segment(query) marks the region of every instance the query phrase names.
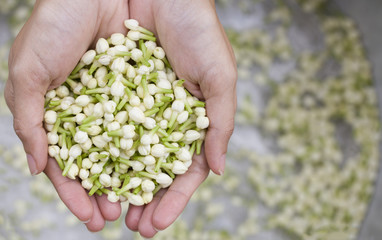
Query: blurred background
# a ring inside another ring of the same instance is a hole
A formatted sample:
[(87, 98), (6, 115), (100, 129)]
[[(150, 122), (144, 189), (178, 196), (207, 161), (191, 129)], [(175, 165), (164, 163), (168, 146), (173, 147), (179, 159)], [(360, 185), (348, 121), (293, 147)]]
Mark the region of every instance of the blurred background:
[[(381, 101), (382, 79), (382, 34), (382, 2), (375, 0), (315, 0), (216, 0), (218, 13), (234, 49), (238, 65), (238, 107), (235, 130), (229, 146), (227, 168), (223, 177), (210, 176), (197, 191), (182, 215), (170, 228), (157, 234), (154, 239), (273, 239), (379, 239), (382, 234), (382, 184), (380, 174), (380, 121), (379, 108)], [(54, 189), (44, 175), (30, 177), (23, 149), (12, 128), (12, 119), (1, 92), (0, 101), (0, 224), (0, 240), (35, 239), (116, 239), (142, 239), (138, 235), (127, 230), (124, 224), (124, 215), (116, 222), (108, 223), (104, 230), (98, 233), (89, 233), (84, 225), (73, 216), (60, 201)], [(0, 0), (0, 88), (3, 89), (7, 78), (7, 57), (12, 41), (30, 14), (35, 0)]]

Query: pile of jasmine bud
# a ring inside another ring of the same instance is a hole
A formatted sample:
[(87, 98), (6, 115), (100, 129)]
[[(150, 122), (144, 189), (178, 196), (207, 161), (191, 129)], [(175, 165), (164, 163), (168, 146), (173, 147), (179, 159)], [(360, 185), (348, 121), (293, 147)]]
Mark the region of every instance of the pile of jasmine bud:
[(191, 164), (193, 153), (199, 154), (209, 120), (206, 116), (205, 103), (192, 96), (183, 86), (184, 80), (177, 80), (163, 49), (156, 44), (156, 39), (152, 33), (140, 26), (136, 20), (130, 19), (123, 22), (129, 30), (127, 34), (115, 33), (107, 39), (101, 38), (97, 41), (95, 50), (88, 50), (64, 83), (55, 89), (47, 92), (46, 97), (44, 121), (49, 145), (49, 156), (55, 159), (62, 171), (62, 175), (74, 179), (80, 179), (82, 186), (89, 191), (89, 195), (98, 194), (107, 194), (109, 202), (126, 201), (134, 205), (143, 205), (151, 202), (153, 196), (159, 189), (169, 187), (176, 175), (185, 173)]

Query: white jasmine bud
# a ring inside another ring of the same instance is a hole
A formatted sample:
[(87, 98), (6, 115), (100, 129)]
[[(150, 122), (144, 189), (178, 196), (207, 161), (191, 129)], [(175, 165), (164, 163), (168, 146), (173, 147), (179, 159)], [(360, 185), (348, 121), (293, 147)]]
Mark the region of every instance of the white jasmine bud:
[(155, 157), (164, 157), (166, 153), (166, 149), (164, 145), (160, 144), (156, 144), (151, 147), (151, 155)]
[(144, 202), (146, 204), (151, 202), (153, 198), (153, 193), (151, 192), (143, 192), (142, 195), (141, 195)]
[(130, 139), (134, 137), (136, 133), (135, 132), (135, 126), (133, 125), (124, 125), (122, 128), (123, 134), (123, 138)]
[(87, 179), (89, 176), (89, 171), (87, 169), (81, 168), (79, 172), (79, 178), (83, 180)]
[(72, 114), (75, 115), (76, 115), (82, 112), (82, 107), (74, 104), (75, 105), (71, 105), (70, 108)]
[(184, 123), (189, 117), (189, 113), (186, 111), (184, 111), (180, 113), (177, 118), (177, 122), (180, 124)]
[(89, 127), (87, 131), (90, 136), (95, 136), (101, 133), (102, 129), (100, 126), (96, 125), (93, 125)]
[(167, 120), (169, 120), (171, 118), (172, 112), (173, 112), (171, 108), (167, 108), (163, 113), (163, 117)]
[(134, 140), (130, 139), (121, 138), (120, 141), (120, 145), (121, 149), (127, 150), (131, 149), (131, 148), (133, 145), (133, 141)]
[(128, 115), (127, 111), (122, 111), (118, 112), (115, 116), (115, 120), (119, 123), (122, 124), (126, 123), (126, 122), (128, 119)]
[(78, 175), (79, 171), (79, 168), (78, 167), (74, 162), (70, 167), (66, 176), (71, 179), (75, 180), (77, 175)]
[(134, 41), (136, 41), (140, 40), (140, 39), (142, 35), (139, 31), (131, 30), (130, 30), (127, 35), (128, 38)]
[(143, 100), (144, 105), (146, 109), (151, 109), (153, 106), (155, 102), (153, 96), (149, 95), (146, 95)]
[(150, 155), (148, 155), (144, 157), (143, 162), (145, 165), (152, 165), (156, 163), (156, 161), (154, 157)]
[(115, 81), (112, 85), (110, 89), (110, 92), (112, 96), (121, 97), (124, 95), (124, 91), (125, 87), (122, 83), (123, 82), (117, 81)]
[(103, 185), (105, 187), (110, 187), (111, 185), (111, 177), (107, 174), (103, 173), (99, 176), (99, 180), (102, 186)]
[(145, 121), (145, 116), (143, 112), (140, 108), (136, 107), (134, 107), (130, 110), (129, 114), (129, 118), (135, 122), (140, 123), (144, 123)]
[(176, 152), (176, 155), (178, 159), (184, 162), (189, 161), (193, 160), (192, 159), (192, 156), (189, 151), (188, 149), (187, 151), (187, 149), (183, 147), (179, 149), (180, 150)]
[(57, 118), (57, 114), (56, 112), (52, 110), (49, 110), (45, 112), (44, 117), (45, 122), (49, 124), (54, 124), (56, 122)]
[(73, 90), (73, 94), (74, 93), (78, 95), (82, 94), (81, 93), (82, 88), (84, 87), (82, 83), (77, 83), (77, 84)]
[(111, 177), (111, 186), (112, 188), (117, 187), (117, 188), (121, 186), (121, 184), (122, 184), (120, 179), (117, 177)]
[(94, 58), (96, 55), (96, 51), (94, 50), (89, 50), (82, 56), (81, 60), (85, 65), (89, 65), (93, 62)]
[(170, 135), (170, 140), (175, 142), (179, 141), (183, 138), (184, 134), (180, 132), (172, 132)]
[(84, 107), (89, 104), (90, 100), (90, 97), (87, 95), (81, 95), (77, 97), (75, 101), (76, 104), (81, 107)]
[(67, 160), (69, 155), (69, 151), (65, 145), (60, 149), (60, 155), (61, 159), (66, 160)]
[(141, 196), (139, 195), (133, 194), (129, 192), (126, 192), (125, 195), (127, 195), (129, 203), (136, 206), (140, 206), (144, 205), (144, 202)]
[(138, 151), (140, 155), (145, 156), (149, 154), (150, 154), (151, 147), (149, 146), (151, 145), (141, 145), (138, 147)]
[(95, 174), (101, 173), (103, 169), (103, 167), (98, 163), (94, 163), (91, 168), (90, 171), (90, 173), (94, 175)]
[(112, 34), (110, 38), (110, 42), (114, 45), (120, 45), (125, 43), (125, 36), (123, 34), (119, 33), (116, 33)]
[(172, 88), (171, 84), (167, 79), (159, 78), (159, 79), (156, 86), (159, 88), (170, 89)]
[(133, 19), (128, 19), (124, 21), (124, 23), (125, 27), (131, 30), (138, 30), (139, 24), (137, 20)]
[(89, 158), (84, 158), (82, 161), (82, 168), (86, 169), (90, 169), (92, 167), (93, 163)]
[(82, 150), (79, 144), (76, 144), (72, 146), (69, 151), (69, 156), (75, 159), (76, 158), (81, 155), (82, 151)]
[(173, 71), (169, 71), (167, 74), (167, 80), (170, 82), (174, 82), (176, 80), (176, 76), (174, 72)]
[(138, 161), (131, 161), (130, 164), (134, 171), (138, 172), (143, 170), (145, 167), (146, 166), (142, 163)]
[(113, 203), (118, 202), (120, 198), (114, 191), (110, 191), (108, 194), (107, 198), (108, 200), (109, 201)]
[(184, 105), (183, 101), (179, 100), (175, 100), (172, 104), (172, 110), (175, 111), (179, 113), (183, 111), (184, 109)]
[(171, 177), (168, 175), (164, 173), (160, 173), (156, 176), (155, 180), (156, 178), (157, 183), (161, 185), (163, 188), (167, 188), (173, 181)]
[(59, 137), (57, 133), (52, 132), (48, 132), (47, 134), (48, 144), (52, 144), (53, 145), (58, 143)]
[(154, 62), (155, 69), (159, 71), (163, 70), (165, 67), (165, 65), (163, 61), (159, 59), (154, 59), (153, 63)]
[(134, 188), (138, 187), (142, 182), (142, 179), (138, 177), (133, 177), (129, 180), (131, 181), (128, 183), (130, 187), (130, 188)]
[(185, 142), (192, 142), (200, 138), (200, 133), (198, 131), (194, 130), (189, 130), (185, 132), (184, 138)]
[(143, 125), (146, 129), (150, 129), (149, 130), (154, 128), (156, 126), (156, 122), (153, 118), (147, 117), (145, 119), (145, 123), (144, 121)]
[(90, 80), (93, 78), (92, 75), (88, 74), (88, 72), (86, 71), (82, 72), (81, 73), (81, 83), (85, 86), (87, 86)]
[(113, 145), (111, 145), (109, 151), (111, 155), (115, 157), (119, 157), (120, 153), (120, 150), (116, 147)]
[(149, 67), (145, 66), (146, 65), (142, 65), (138, 68), (137, 72), (138, 74), (143, 75), (147, 75), (151, 72), (150, 71)]
[(107, 130), (109, 131), (113, 131), (117, 130), (121, 128), (120, 123), (116, 121), (114, 121), (108, 124), (107, 125)]
[(136, 48), (134, 49), (132, 49), (131, 52), (131, 60), (132, 58), (135, 62), (139, 62), (140, 60), (143, 56), (143, 55), (142, 51)]
[(81, 182), (82, 187), (88, 190), (89, 190), (93, 187), (93, 183), (89, 180), (91, 179), (86, 179)]
[(147, 145), (151, 144), (151, 141), (152, 137), (148, 134), (143, 134), (140, 140), (141, 144), (143, 145)]
[(52, 145), (54, 146), (49, 146), (48, 149), (49, 156), (54, 158), (54, 157), (58, 156), (59, 152), (60, 152), (60, 148), (56, 145)]
[(126, 38), (125, 41), (125, 45), (129, 50), (133, 49), (137, 49), (135, 48), (137, 47), (136, 42), (128, 38)]
[(158, 47), (155, 48), (153, 53), (156, 58), (159, 59), (163, 59), (165, 57), (165, 53), (163, 49), (164, 48)]
[(49, 124), (45, 122), (44, 123), (44, 127), (48, 132), (53, 131), (54, 125), (53, 124)]
[(80, 130), (78, 130), (75, 135), (74, 137), (74, 141), (78, 143), (84, 143), (86, 142), (88, 138), (88, 134), (87, 133)]
[(205, 108), (201, 107), (196, 107), (194, 110), (195, 114), (199, 117), (200, 116), (204, 116), (206, 115), (206, 111)]
[(119, 57), (115, 59), (114, 60), (111, 66), (110, 65), (111, 70), (115, 71), (113, 72), (121, 73), (125, 73), (126, 71), (126, 63), (124, 59), (125, 58)]
[(168, 125), (168, 121), (164, 119), (160, 121), (159, 124), (160, 128), (162, 129), (166, 129)]
[(112, 56), (108, 55), (102, 55), (98, 60), (98, 61), (101, 65), (108, 66), (112, 60)]
[(152, 144), (158, 144), (159, 142), (159, 138), (157, 134), (153, 134), (152, 137)]
[(109, 142), (113, 140), (113, 138), (108, 136), (107, 132), (105, 132), (102, 134), (102, 138), (107, 142)]
[(178, 99), (182, 99), (182, 100), (187, 98), (187, 96), (186, 92), (183, 87), (175, 87), (174, 90), (175, 98)]
[(106, 52), (109, 48), (109, 45), (106, 39), (102, 38), (101, 38), (97, 41), (96, 46), (96, 52), (99, 54)]
[(140, 99), (137, 95), (133, 95), (129, 100), (130, 105), (134, 107), (138, 107), (139, 106), (141, 102), (140, 103)]
[(90, 89), (93, 89), (97, 87), (97, 80), (95, 78), (91, 78), (93, 79), (90, 79), (86, 86)]
[(104, 112), (107, 113), (113, 113), (115, 110), (117, 105), (114, 101), (110, 100), (105, 102), (104, 101), (103, 108)]
[(114, 121), (115, 117), (114, 119), (114, 114), (112, 113), (105, 113), (104, 116), (104, 121), (105, 119), (104, 123), (106, 124), (106, 123)]
[(205, 129), (206, 128), (209, 126), (209, 119), (207, 117), (203, 116), (199, 116), (198, 118), (197, 116), (196, 123), (197, 128), (201, 129)]
[(188, 169), (184, 164), (184, 163), (178, 160), (177, 160), (173, 161), (172, 173), (173, 172), (175, 174), (184, 174)]
[(51, 90), (47, 92), (45, 96), (47, 99), (51, 99), (55, 97), (56, 95), (56, 91), (55, 90)]
[(142, 191), (147, 192), (151, 192), (155, 189), (155, 185), (154, 182), (148, 179), (144, 180), (143, 180), (141, 184)]
[(58, 97), (63, 98), (69, 95), (69, 90), (66, 86), (62, 85), (60, 86), (56, 89), (56, 93)]

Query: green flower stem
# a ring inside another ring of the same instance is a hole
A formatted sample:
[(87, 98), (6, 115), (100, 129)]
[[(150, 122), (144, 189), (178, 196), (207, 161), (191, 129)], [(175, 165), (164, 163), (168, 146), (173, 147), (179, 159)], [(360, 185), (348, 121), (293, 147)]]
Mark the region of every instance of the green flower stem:
[(139, 41), (139, 48), (142, 52), (143, 53), (143, 57), (146, 61), (148, 60), (147, 55), (147, 49), (145, 45), (143, 40), (141, 38)]
[[(156, 102), (155, 104), (154, 102), (153, 108), (159, 108), (161, 107), (166, 103), (162, 102)], [(159, 112), (159, 109), (158, 110)]]
[(88, 150), (89, 153), (102, 151), (103, 149), (95, 147), (93, 147)]
[(66, 144), (68, 149), (70, 149), (71, 148), (73, 144), (72, 143), (72, 138), (69, 133), (69, 136), (66, 137)]
[(184, 89), (186, 93), (186, 94), (188, 97), (192, 97), (191, 93), (186, 89)]
[(77, 73), (69, 75), (69, 78), (72, 79), (80, 79), (80, 77), (81, 77), (79, 73)]
[(161, 107), (160, 108), (160, 109), (156, 116), (159, 118), (162, 118), (164, 110), (168, 107), (170, 103), (168, 102), (167, 102)]
[(205, 107), (205, 102), (199, 101), (200, 100), (195, 100), (193, 106), (196, 107)]
[(171, 115), (170, 119), (168, 123), (168, 128), (172, 128), (175, 123), (178, 116), (178, 113), (173, 111)]
[(63, 133), (68, 135), (72, 134), (70, 132), (60, 127), (57, 129), (58, 134), (59, 133), (62, 133), (63, 135)]
[(137, 87), (135, 84), (124, 78), (121, 78), (121, 80), (122, 84), (123, 84), (127, 87), (134, 89)]
[(111, 191), (109, 189), (103, 188), (98, 190), (97, 189), (97, 193), (99, 190), (102, 194), (106, 194), (106, 195), (110, 193)]
[(119, 162), (115, 161), (114, 164), (114, 168), (115, 172), (119, 172), (120, 170)]
[(95, 96), (97, 100), (101, 103), (103, 103), (107, 100), (103, 98), (100, 94), (96, 94)]
[(129, 56), (130, 58), (131, 54), (131, 53), (126, 51), (119, 51), (114, 55), (118, 57), (122, 57)]
[(58, 143), (60, 147), (64, 147), (65, 146), (66, 148), (66, 135), (67, 134), (63, 133), (59, 136), (59, 142)]
[(180, 132), (184, 132), (184, 131), (187, 127), (193, 123), (193, 121), (190, 117), (187, 121), (186, 119), (186, 123), (185, 121), (178, 129)]
[(140, 186), (136, 187), (133, 191), (133, 194), (137, 194), (142, 190), (141, 187), (142, 186)]
[(125, 187), (130, 181), (130, 175), (126, 174), (124, 177), (124, 180), (121, 188)]
[(125, 88), (124, 90), (130, 100), (131, 96), (132, 98), (132, 93), (130, 89), (129, 88)]
[(93, 116), (89, 116), (87, 117), (82, 121), (82, 125), (85, 125), (90, 123), (98, 119), (96, 118), (98, 117)]
[(143, 136), (144, 132), (143, 126), (141, 125), (139, 125), (138, 130), (139, 130), (139, 134), (140, 138)]
[(122, 137), (123, 135), (123, 133), (121, 129), (117, 129), (119, 130), (115, 130), (107, 132), (107, 135), (110, 137)]
[(166, 151), (169, 152), (174, 152), (179, 151), (179, 147), (177, 147), (173, 145), (168, 142), (163, 142), (163, 145), (166, 147)]
[(152, 178), (150, 179), (154, 179), (157, 177), (155, 175), (147, 172), (141, 171), (137, 173), (139, 174), (138, 175), (143, 177)]
[(67, 78), (65, 82), (70, 86), (72, 90), (75, 89), (78, 83), (70, 78)]
[(165, 169), (172, 169), (173, 165), (172, 163), (161, 163), (161, 167)]
[(153, 136), (160, 128), (160, 126), (158, 125), (154, 127), (149, 133), (150, 136)]
[(91, 66), (89, 70), (88, 69), (88, 74), (91, 75), (95, 72), (94, 71), (101, 65), (97, 62), (99, 61), (94, 61)]
[(146, 33), (142, 33), (140, 37), (140, 39), (151, 41), (155, 42), (156, 40), (156, 38), (154, 36), (145, 34)]
[(155, 83), (157, 82), (158, 74), (157, 72), (153, 72), (151, 73), (147, 76), (147, 80), (149, 80)]
[(194, 143), (193, 141), (189, 150), (190, 153), (192, 157), (192, 155), (193, 155), (196, 149), (196, 141), (194, 141)]
[(174, 130), (178, 128), (179, 125), (178, 122), (174, 122), (176, 123), (172, 125), (172, 127), (167, 130), (167, 134), (170, 135)]
[(61, 123), (61, 119), (59, 118), (57, 118), (55, 123), (53, 127), (51, 132), (56, 133), (57, 133), (58, 129), (59, 128)]
[(100, 188), (101, 184), (100, 184), (98, 179), (96, 180), (95, 181), (95, 182), (93, 186), (89, 192), (89, 196), (95, 195), (93, 194)]
[(80, 71), (80, 70), (86, 65), (82, 62), (78, 63), (77, 65), (71, 73), (70, 75), (73, 75)]
[(118, 104), (116, 108), (116, 109), (118, 112), (124, 107), (128, 100), (128, 99), (125, 95)]
[(185, 81), (184, 79), (181, 79), (176, 82), (176, 86), (181, 87), (182, 87)]
[(58, 106), (61, 104), (61, 100), (58, 100), (54, 101), (50, 101), (48, 105), (49, 107), (53, 107)]
[(106, 55), (106, 53), (102, 53), (97, 55), (96, 55), (94, 59), (98, 60), (101, 56)]
[(172, 69), (172, 68), (168, 60), (167, 61), (167, 57), (164, 57), (162, 60), (164, 63), (166, 67), (167, 68)]
[(113, 139), (116, 147), (119, 148), (120, 148), (120, 141), (119, 137), (114, 137)]
[(167, 96), (161, 96), (160, 101), (163, 102), (171, 102), (173, 99), (171, 97)]
[[(65, 122), (74, 122), (72, 123), (76, 122), (75, 117), (65, 117), (61, 118), (62, 121)], [(56, 120), (61, 119), (59, 118)]]
[(110, 88), (115, 81), (116, 79), (116, 75), (113, 71), (113, 73), (107, 84), (108, 88), (109, 86)]
[(156, 107), (155, 108), (153, 107), (154, 108), (145, 111), (144, 114), (147, 118), (148, 117), (160, 111), (160, 108)]
[(141, 85), (143, 89), (143, 94), (144, 98), (149, 92), (148, 91), (147, 82), (146, 75), (142, 75), (141, 81)]
[(186, 110), (190, 115), (191, 113), (192, 115), (193, 111), (188, 101), (186, 99), (184, 102)]
[(69, 126), (69, 130), (72, 136), (74, 136), (76, 133), (75, 127), (72, 125), (73, 126)]
[(71, 157), (69, 157), (69, 158), (65, 165), (64, 169), (62, 173), (62, 176), (66, 176), (69, 170), (75, 159)]
[(77, 161), (76, 162), (80, 170), (82, 167), (82, 156), (81, 155), (77, 157)]
[(96, 88), (92, 89), (89, 89), (85, 91), (86, 96), (87, 95), (96, 94), (100, 94), (105, 93), (105, 89), (103, 88)]
[(58, 114), (57, 115), (58, 118), (65, 117), (71, 115), (72, 115), (72, 111), (71, 108), (68, 109)]
[(153, 195), (155, 195), (161, 188), (160, 184), (159, 186), (158, 184), (153, 191)]
[(169, 176), (173, 179), (175, 178), (175, 177), (174, 173), (170, 170), (166, 168), (164, 168), (164, 169)]
[(169, 136), (165, 130), (160, 128), (157, 130), (158, 133), (165, 137), (168, 137)]
[(55, 157), (56, 160), (61, 170), (64, 170), (64, 166), (65, 167), (63, 162), (58, 153)]
[(201, 152), (201, 148), (203, 141), (200, 139), (199, 138), (196, 142), (196, 153), (198, 156)]
[(173, 93), (173, 90), (172, 89), (158, 88), (157, 89), (156, 93), (169, 94)]
[(83, 95), (85, 95), (87, 90), (87, 88), (85, 86), (81, 88), (80, 93)]
[(154, 34), (150, 31), (145, 28), (144, 28), (140, 26), (139, 25), (137, 30), (143, 34), (150, 36), (154, 36)]
[(118, 158), (117, 159), (118, 162), (128, 165), (129, 167), (130, 165), (131, 164), (129, 160), (125, 158), (120, 157)]

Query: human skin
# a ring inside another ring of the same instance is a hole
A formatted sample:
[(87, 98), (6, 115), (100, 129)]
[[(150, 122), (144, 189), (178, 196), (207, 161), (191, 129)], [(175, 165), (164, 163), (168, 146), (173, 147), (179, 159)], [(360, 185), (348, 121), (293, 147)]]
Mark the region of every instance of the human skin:
[(171, 225), (183, 210), (195, 190), (206, 178), (210, 170), (219, 175), (223, 174), (228, 142), (233, 130), (236, 105), (236, 63), (231, 47), (215, 12), (214, 1), (198, 0), (191, 1), (181, 0), (112, 0), (108, 1), (74, 0), (38, 0), (30, 18), (21, 30), (11, 48), (9, 59), (9, 76), (5, 92), (6, 101), (14, 117), (14, 128), (25, 149), (31, 174), (35, 175), (43, 171), (51, 180), (63, 202), (87, 227), (91, 231), (100, 231), (104, 226), (106, 221), (113, 221), (121, 215), (121, 204), (108, 202), (105, 196), (88, 196), (79, 181), (66, 178), (61, 175), (61, 171), (54, 159), (48, 158), (46, 133), (43, 128), (44, 100), (45, 93), (63, 83), (85, 51), (93, 47), (98, 38), (107, 37), (116, 32), (126, 33), (127, 29), (123, 25), (124, 20), (130, 18), (137, 19), (141, 25), (155, 33), (178, 77), (186, 79), (185, 86), (193, 95), (206, 101), (206, 108), (210, 123), (202, 154), (193, 158), (193, 163), (187, 173), (176, 178), (170, 188), (159, 191), (151, 203), (145, 206), (130, 206), (126, 218), (126, 224), (132, 231), (139, 231), (142, 236), (150, 237)]

